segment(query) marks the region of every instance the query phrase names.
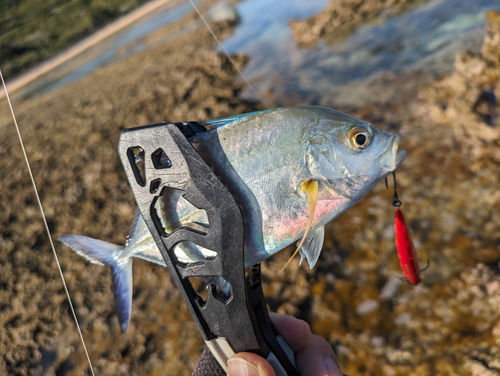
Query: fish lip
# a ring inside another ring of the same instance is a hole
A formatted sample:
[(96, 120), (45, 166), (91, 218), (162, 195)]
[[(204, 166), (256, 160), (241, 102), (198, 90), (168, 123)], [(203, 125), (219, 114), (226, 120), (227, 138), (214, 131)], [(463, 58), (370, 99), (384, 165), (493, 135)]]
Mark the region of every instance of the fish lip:
[(399, 137), (396, 135), (392, 135), (390, 143), (388, 148), (380, 155), (379, 160), (379, 166), (382, 171), (382, 175), (385, 176), (393, 171), (402, 164), (406, 157), (406, 151), (397, 151), (399, 143)]
[(407, 155), (406, 151), (404, 150), (402, 150), (398, 152), (396, 156), (396, 168), (400, 167), (404, 160), (406, 159)]

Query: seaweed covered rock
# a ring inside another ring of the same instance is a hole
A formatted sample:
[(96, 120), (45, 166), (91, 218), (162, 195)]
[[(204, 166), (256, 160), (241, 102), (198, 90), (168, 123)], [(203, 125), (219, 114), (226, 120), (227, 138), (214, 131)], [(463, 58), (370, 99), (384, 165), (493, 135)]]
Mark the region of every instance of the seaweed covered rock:
[(488, 22), (487, 32), (480, 55), (465, 51), (457, 55), (455, 63), (456, 69), (454, 73), (437, 81), (431, 86), (421, 91), (420, 97), (424, 102), (433, 122), (442, 125), (452, 126), (464, 152), (464, 157), (471, 160), (471, 168), (478, 171), (485, 160), (492, 160), (500, 164), (500, 110), (498, 100), (500, 93), (500, 12), (490, 11), (487, 16)]
[(322, 12), (305, 20), (295, 20), (290, 22), (290, 26), (293, 34), (294, 40), (302, 47), (314, 47), (320, 38), (324, 38), (328, 43), (341, 39), (347, 36), (360, 26), (369, 22), (381, 22), (386, 19), (401, 13), (422, 3), (429, 0), (371, 0), (367, 1), (363, 0), (331, 0), (330, 2)]

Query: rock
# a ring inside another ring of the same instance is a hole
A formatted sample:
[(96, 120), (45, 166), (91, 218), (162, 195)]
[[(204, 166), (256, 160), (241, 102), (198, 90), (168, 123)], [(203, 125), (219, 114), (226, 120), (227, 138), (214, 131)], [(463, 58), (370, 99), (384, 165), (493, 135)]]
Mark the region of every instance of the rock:
[(390, 277), (385, 284), (382, 289), (379, 296), (379, 299), (383, 301), (392, 299), (396, 296), (398, 289), (398, 288), (402, 281), (399, 278), (395, 277)]
[(381, 22), (404, 11), (419, 5), (429, 0), (389, 0), (385, 1), (373, 0), (331, 0), (323, 11), (305, 20), (295, 20), (288, 22), (292, 31), (294, 39), (301, 47), (315, 47), (319, 40), (323, 38), (329, 43), (344, 38), (350, 34), (358, 27), (369, 22)]
[(356, 313), (360, 316), (364, 316), (375, 311), (380, 308), (380, 304), (378, 300), (371, 299), (373, 300), (368, 300), (361, 303), (356, 307)]
[(481, 163), (486, 159), (491, 159), (497, 163), (500, 163), (500, 110), (497, 99), (500, 95), (500, 12), (489, 11), (488, 16), (487, 34), (484, 40), (480, 56), (466, 51), (457, 55), (455, 63), (456, 71), (452, 74), (439, 80), (430, 87), (421, 91), (420, 96), (425, 102), (429, 103), (429, 112), (432, 120), (438, 124), (452, 127), (464, 152), (464, 157), (470, 159), (472, 169), (478, 172), (481, 168)]

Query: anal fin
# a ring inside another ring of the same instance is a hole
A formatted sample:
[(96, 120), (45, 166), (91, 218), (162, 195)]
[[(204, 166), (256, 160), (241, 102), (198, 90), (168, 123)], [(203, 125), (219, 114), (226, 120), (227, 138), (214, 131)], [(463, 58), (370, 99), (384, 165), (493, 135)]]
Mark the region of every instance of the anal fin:
[(310, 268), (312, 269), (315, 265), (318, 259), (322, 249), (324, 240), (325, 227), (323, 226), (311, 232), (305, 240), (300, 250), (301, 259), (299, 265), (304, 261), (302, 260), (307, 259)]

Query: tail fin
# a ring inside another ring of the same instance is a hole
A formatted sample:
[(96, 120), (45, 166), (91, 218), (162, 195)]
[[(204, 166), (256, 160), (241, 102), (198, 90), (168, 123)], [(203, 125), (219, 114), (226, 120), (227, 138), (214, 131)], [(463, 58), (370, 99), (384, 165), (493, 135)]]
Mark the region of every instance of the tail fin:
[(133, 287), (132, 280), (132, 258), (126, 258), (120, 259), (119, 254), (123, 247), (84, 236), (70, 235), (59, 237), (60, 242), (71, 248), (78, 254), (93, 263), (109, 266), (112, 272), (113, 286), (115, 305), (121, 328), (123, 334), (126, 330), (130, 321), (132, 301), (132, 291)]

